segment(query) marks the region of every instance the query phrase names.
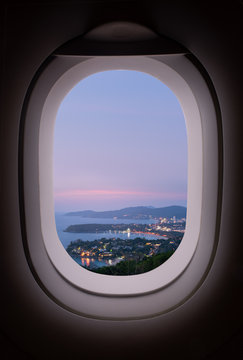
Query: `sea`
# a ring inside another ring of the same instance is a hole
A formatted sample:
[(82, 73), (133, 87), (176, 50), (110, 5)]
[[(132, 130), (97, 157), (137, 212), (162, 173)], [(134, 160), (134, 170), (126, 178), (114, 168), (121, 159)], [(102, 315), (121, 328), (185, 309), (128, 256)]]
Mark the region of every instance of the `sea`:
[[(101, 233), (71, 233), (63, 231), (70, 225), (83, 224), (90, 224), (94, 223), (99, 224), (145, 224), (150, 224), (158, 222), (152, 218), (147, 220), (143, 219), (116, 219), (112, 218), (108, 219), (94, 218), (85, 218), (78, 216), (71, 216), (64, 213), (60, 213), (56, 212), (55, 217), (57, 233), (62, 244), (66, 249), (72, 240), (73, 241), (80, 239), (84, 241), (92, 241), (97, 239), (106, 238), (111, 238), (118, 237), (122, 239), (133, 239), (139, 236), (138, 234), (115, 232), (110, 231)], [(158, 239), (158, 236), (146, 234), (146, 239), (150, 240), (154, 240)], [(143, 237), (140, 234), (139, 237)]]

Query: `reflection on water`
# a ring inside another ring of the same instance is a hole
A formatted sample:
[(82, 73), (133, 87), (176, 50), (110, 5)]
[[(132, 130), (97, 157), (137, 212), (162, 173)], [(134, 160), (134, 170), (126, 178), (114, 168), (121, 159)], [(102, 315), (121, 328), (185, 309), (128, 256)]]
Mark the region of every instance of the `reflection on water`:
[[(85, 258), (81, 257), (81, 262), (82, 266), (89, 267), (90, 265), (90, 260), (91, 262), (90, 258)], [(91, 260), (94, 261), (94, 259)]]
[(78, 264), (86, 268), (90, 268), (90, 269), (104, 266), (111, 265), (115, 265), (123, 259), (119, 258), (105, 260), (101, 258), (96, 259), (82, 256), (71, 256)]
[(81, 257), (81, 265), (85, 267), (92, 267), (92, 264), (94, 267), (95, 263), (94, 265), (95, 262), (95, 259), (91, 258), (92, 259), (88, 258)]
[(77, 256), (73, 255), (75, 256), (71, 256), (73, 260), (79, 264), (80, 265), (87, 268), (95, 268), (105, 266), (109, 263), (105, 260), (101, 259), (88, 258), (88, 257)]

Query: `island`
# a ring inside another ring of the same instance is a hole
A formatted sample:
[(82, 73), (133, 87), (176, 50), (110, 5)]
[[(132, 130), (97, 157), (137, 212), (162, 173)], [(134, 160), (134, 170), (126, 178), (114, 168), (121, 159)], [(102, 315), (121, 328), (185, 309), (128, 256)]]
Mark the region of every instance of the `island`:
[(133, 223), (127, 224), (98, 224), (94, 223), (88, 224), (76, 224), (68, 226), (63, 232), (78, 233), (112, 233), (116, 234), (123, 233), (142, 234), (145, 235), (166, 236), (177, 237), (179, 233), (184, 233), (185, 229), (185, 219), (179, 220), (175, 220), (162, 219), (160, 222), (152, 224), (137, 224)]

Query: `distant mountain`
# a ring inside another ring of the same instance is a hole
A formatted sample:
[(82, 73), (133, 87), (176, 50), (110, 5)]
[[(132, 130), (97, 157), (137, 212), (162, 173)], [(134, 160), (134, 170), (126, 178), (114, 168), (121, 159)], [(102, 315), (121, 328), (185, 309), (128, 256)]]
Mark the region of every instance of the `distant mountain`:
[(85, 218), (113, 218), (115, 217), (119, 219), (127, 219), (125, 218), (134, 219), (143, 219), (152, 218), (165, 217), (169, 218), (174, 216), (177, 218), (186, 218), (186, 207), (180, 206), (171, 206), (159, 208), (156, 208), (148, 206), (138, 206), (136, 207), (130, 207), (118, 210), (106, 211), (96, 211), (88, 210), (72, 212), (66, 213), (66, 215), (71, 216), (79, 216)]

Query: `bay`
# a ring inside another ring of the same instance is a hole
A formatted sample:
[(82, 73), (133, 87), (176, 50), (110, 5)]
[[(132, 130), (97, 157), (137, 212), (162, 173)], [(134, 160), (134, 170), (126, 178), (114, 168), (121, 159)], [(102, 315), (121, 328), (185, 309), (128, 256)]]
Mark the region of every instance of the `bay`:
[[(146, 219), (118, 219), (110, 218), (112, 219), (90, 218), (84, 218), (77, 216), (69, 216), (64, 213), (55, 213), (55, 217), (57, 233), (60, 240), (65, 249), (71, 242), (80, 239), (84, 241), (92, 241), (97, 239), (106, 238), (113, 238), (118, 237), (122, 239), (133, 239), (139, 236), (138, 234), (126, 233), (125, 234), (118, 232), (88, 233), (75, 233), (63, 232), (69, 225), (80, 224), (90, 224), (94, 223), (103, 224), (152, 224), (158, 222), (153, 219), (144, 220)], [(150, 240), (154, 240), (158, 238), (158, 236), (146, 234), (146, 239)], [(143, 237), (140, 234), (139, 237)]]

